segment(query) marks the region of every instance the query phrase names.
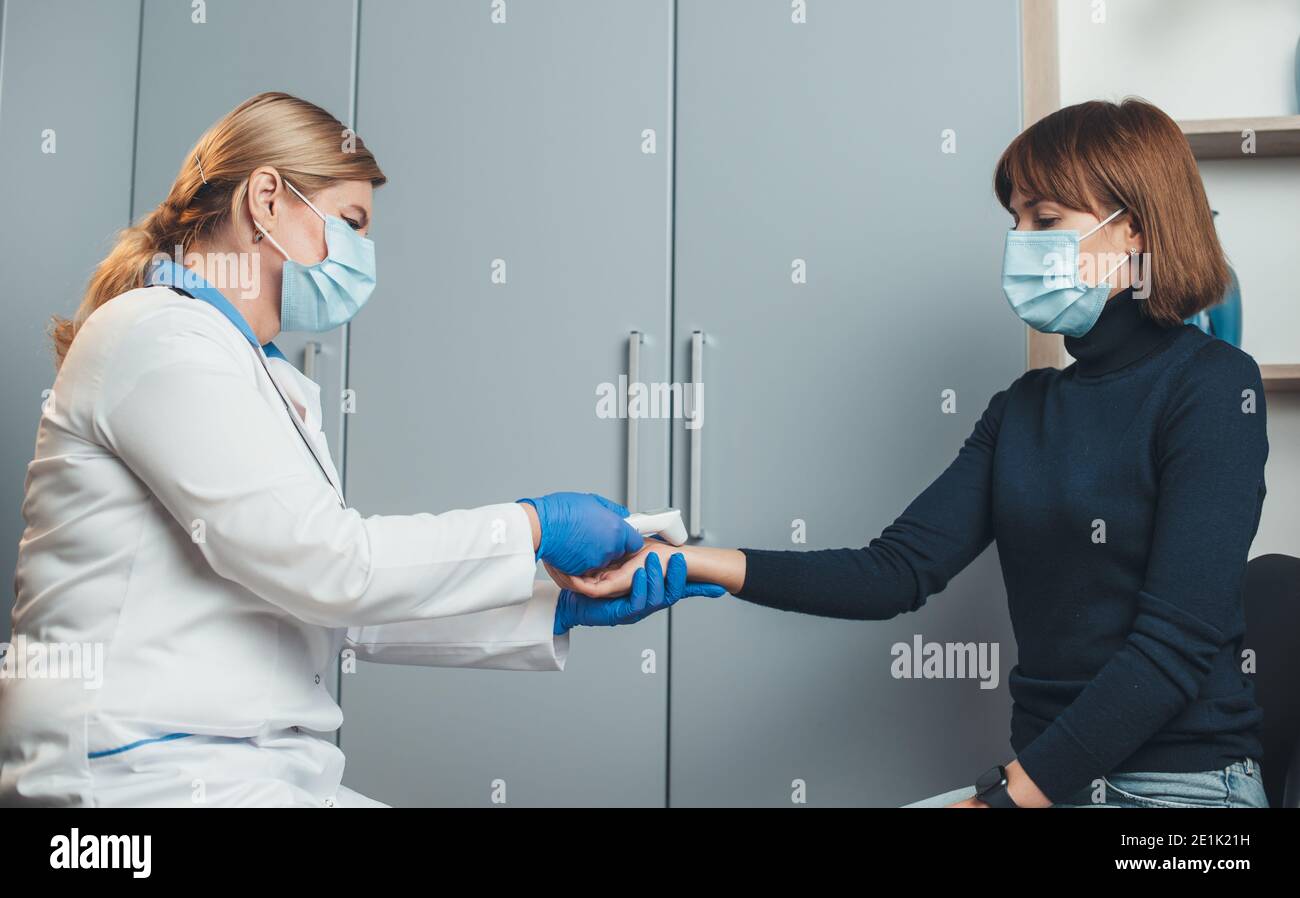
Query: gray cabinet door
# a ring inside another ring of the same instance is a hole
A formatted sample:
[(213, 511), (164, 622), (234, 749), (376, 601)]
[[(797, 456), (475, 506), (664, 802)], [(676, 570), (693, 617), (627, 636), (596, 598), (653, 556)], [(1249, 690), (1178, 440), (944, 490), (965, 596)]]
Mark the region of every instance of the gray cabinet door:
[[(672, 3), (666, 0), (619, 3), (591, 0), (543, 3), (459, 1), (446, 3), (366, 3), (361, 10), (358, 129), (391, 179), (377, 194), (374, 230), (379, 268), (379, 288), (352, 326), (349, 369), (357, 410), (348, 416), (348, 501), (364, 513), (434, 512), (516, 499), (558, 489), (593, 490), (621, 500), (625, 493), (626, 421), (597, 416), (597, 390), (626, 371), (628, 332), (642, 331), (641, 378), (667, 379)], [(388, 802), (403, 805), (489, 805), (501, 780), (508, 805), (657, 805), (665, 801), (666, 619), (660, 616), (635, 627), (575, 631), (565, 672), (535, 673), (362, 665), (342, 680), (347, 785)], [(668, 485), (666, 421), (641, 421), (641, 505), (665, 505)]]
[[(111, 246), (114, 233), (129, 222), (133, 121), (139, 14), (138, 3), (103, 3), (96, 0), (52, 0), (48, 2), (11, 2), (3, 3), (0, 29), (0, 169), (3, 173), (5, 215), (0, 224), (0, 270), (4, 277), (4, 428), (0, 430), (0, 569), (11, 584), (22, 528), (21, 508), (27, 464), (31, 461), (42, 404), (56, 374), (48, 329), (52, 315), (70, 317), (79, 304), (92, 271)], [(8, 640), (13, 592), (7, 588), (0, 604), (0, 641)]]
[[(247, 98), (265, 91), (283, 91), (318, 104), (346, 123), (350, 118), (355, 48), (355, 15), (352, 0), (279, 0), (275, 4), (248, 0), (208, 0), (203, 9), (205, 21), (196, 21), (197, 11), (187, 3), (145, 0), (141, 36), (139, 100), (137, 123), (133, 216), (137, 218), (162, 201), (196, 141), (212, 124)], [(320, 334), (282, 333), (274, 342), (300, 368), (308, 341), (319, 344), (313, 375), (321, 386), (322, 424), (336, 464), (342, 466), (342, 388), (346, 346), (346, 328)], [(337, 695), (337, 671), (333, 671), (329, 688)]]
[[(992, 165), (1019, 125), (1017, 5), (1013, 2), (864, 3), (840, 0), (810, 2), (805, 25), (792, 22), (790, 3), (713, 0), (680, 3), (677, 42), (676, 371), (689, 380), (691, 332), (705, 332), (701, 508), (705, 543), (790, 549), (867, 545), (951, 461), (992, 394), (1025, 368), (1024, 332), (999, 293), (1001, 241), (1010, 221), (991, 194)], [(996, 556), (989, 550), (920, 611), (888, 622), (848, 622), (780, 613), (737, 600), (685, 601), (672, 609), (671, 802), (675, 805), (788, 805), (801, 792), (812, 805), (897, 805), (970, 782), (990, 765), (1010, 759), (1006, 686), (983, 690), (975, 679), (894, 679), (891, 647), (914, 640), (997, 643), (1003, 673), (1015, 659)], [(680, 428), (674, 436), (674, 495), (689, 509), (688, 435)], [(956, 391), (956, 414), (942, 413), (944, 390)]]

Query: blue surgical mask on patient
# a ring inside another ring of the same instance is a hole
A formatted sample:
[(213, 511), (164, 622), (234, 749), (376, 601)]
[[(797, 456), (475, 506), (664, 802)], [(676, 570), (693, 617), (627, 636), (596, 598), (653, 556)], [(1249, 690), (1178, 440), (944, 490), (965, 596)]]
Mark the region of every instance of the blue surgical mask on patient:
[(1003, 267), (1003, 290), (1012, 308), (1029, 326), (1046, 333), (1059, 333), (1076, 338), (1084, 335), (1094, 326), (1113, 287), (1107, 280), (1128, 261), (1127, 257), (1108, 272), (1096, 286), (1089, 286), (1080, 282), (1079, 271), (1080, 241), (1095, 233), (1125, 210), (1121, 207), (1084, 235), (1075, 230), (1009, 231), (1006, 238)]
[(346, 323), (354, 317), (370, 296), (376, 284), (376, 267), (373, 241), (362, 236), (339, 217), (323, 215), (305, 196), (286, 180), (285, 184), (324, 222), (327, 253), (326, 258), (312, 265), (302, 265), (294, 261), (260, 224), (255, 221), (255, 226), (286, 259), (282, 273), (281, 296), (281, 329), (289, 331), (325, 331)]

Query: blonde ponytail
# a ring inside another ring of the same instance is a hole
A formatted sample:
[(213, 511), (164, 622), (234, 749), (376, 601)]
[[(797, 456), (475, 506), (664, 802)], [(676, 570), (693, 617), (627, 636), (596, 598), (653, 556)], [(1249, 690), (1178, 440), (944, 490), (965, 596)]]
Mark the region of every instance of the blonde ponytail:
[(55, 316), (51, 328), (57, 366), (61, 365), (79, 329), (96, 309), (116, 296), (143, 285), (148, 265), (159, 254), (184, 254), (199, 238), (209, 238), (235, 220), (247, 196), (248, 178), (257, 166), (274, 166), (310, 196), (338, 180), (368, 180), (377, 187), (386, 180), (369, 149), (334, 117), (316, 105), (284, 93), (268, 92), (250, 98), (218, 121), (201, 137), (184, 162), (165, 200), (135, 224), (121, 231), (113, 248), (97, 267), (78, 308), (71, 320)]

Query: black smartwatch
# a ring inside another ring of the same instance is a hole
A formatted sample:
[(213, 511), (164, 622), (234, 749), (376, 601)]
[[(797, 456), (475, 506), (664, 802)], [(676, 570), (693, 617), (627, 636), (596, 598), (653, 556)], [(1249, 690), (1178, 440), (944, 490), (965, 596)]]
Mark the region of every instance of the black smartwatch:
[(1005, 766), (997, 765), (984, 773), (979, 777), (975, 785), (977, 797), (993, 808), (1019, 808), (1011, 797), (1007, 789), (1008, 783)]

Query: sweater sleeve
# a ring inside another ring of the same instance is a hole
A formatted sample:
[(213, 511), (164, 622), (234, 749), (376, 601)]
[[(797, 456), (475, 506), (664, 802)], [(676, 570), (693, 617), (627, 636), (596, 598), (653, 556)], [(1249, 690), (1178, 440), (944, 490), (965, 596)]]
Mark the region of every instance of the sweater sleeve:
[(1198, 352), (1172, 398), (1157, 440), (1159, 488), (1152, 545), (1132, 627), (1124, 643), (1068, 707), (1018, 757), (1023, 770), (1052, 801), (1060, 801), (1114, 769), (1196, 698), (1217, 654), (1243, 634), (1242, 588), (1248, 551), (1256, 531), (1265, 490), (1264, 468), (1268, 450), (1263, 387), (1258, 367), (1248, 354), (1215, 340)]
[(745, 582), (735, 596), (760, 605), (826, 617), (881, 620), (921, 608), (928, 596), (942, 591), (950, 580), (980, 554), (992, 540), (991, 497), (994, 450), (1007, 397), (1013, 386), (994, 395), (954, 460), (905, 510), (898, 518), (864, 548), (803, 551), (742, 550), (746, 558)]

